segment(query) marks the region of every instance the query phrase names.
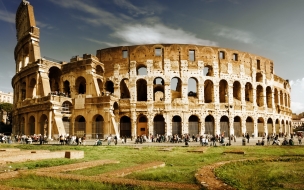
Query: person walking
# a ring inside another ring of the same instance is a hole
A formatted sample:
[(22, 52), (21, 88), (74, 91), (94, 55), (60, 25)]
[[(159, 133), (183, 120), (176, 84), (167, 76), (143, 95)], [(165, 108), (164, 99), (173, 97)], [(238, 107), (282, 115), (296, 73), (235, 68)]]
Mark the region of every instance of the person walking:
[(250, 136), (248, 132), (246, 135), (247, 141), (248, 144), (249, 142)]

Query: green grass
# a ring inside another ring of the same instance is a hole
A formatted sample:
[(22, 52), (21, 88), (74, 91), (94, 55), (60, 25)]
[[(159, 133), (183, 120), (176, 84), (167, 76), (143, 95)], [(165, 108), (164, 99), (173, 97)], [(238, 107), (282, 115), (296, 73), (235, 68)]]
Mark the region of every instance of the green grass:
[[(222, 166), (216, 170), (216, 174), (227, 183), (239, 189), (286, 189), (287, 185), (294, 185), (303, 184), (304, 158), (304, 148), (299, 146), (288, 147), (278, 146), (247, 146), (213, 147), (209, 148), (207, 152), (201, 153), (194, 153), (187, 151), (198, 147), (176, 147), (169, 151), (158, 151), (161, 147), (144, 147), (139, 150), (126, 146), (67, 146), (45, 145), (41, 146), (37, 145), (7, 145), (1, 144), (0, 148), (12, 147), (29, 150), (34, 150), (45, 149), (53, 151), (62, 150), (83, 150), (85, 153), (85, 158), (80, 160), (60, 159), (54, 159), (35, 161), (30, 161), (22, 163), (12, 163), (11, 166), (15, 169), (29, 168), (28, 170), (46, 167), (62, 165), (80, 162), (103, 159), (108, 159), (120, 161), (120, 164), (111, 164), (69, 172), (70, 173), (88, 176), (92, 176), (129, 167), (156, 161), (163, 161), (167, 165), (164, 167), (133, 173), (124, 178), (144, 180), (185, 183), (193, 184), (196, 183), (194, 174), (203, 166), (217, 162), (230, 160), (251, 159), (282, 158), (282, 160), (274, 162), (259, 160), (233, 163)], [(150, 189), (147, 187), (136, 187), (102, 184), (94, 182), (66, 180), (54, 178), (40, 177), (27, 174), (19, 178), (6, 180), (0, 183), (15, 187), (20, 187), (33, 189), (73, 189), (77, 186), (77, 189)], [(223, 151), (230, 151), (234, 151), (238, 150), (245, 151), (245, 155), (237, 154), (223, 154)], [(282, 183), (284, 180), (286, 184)]]
[(216, 175), (222, 179), (227, 183), (239, 189), (250, 189), (254, 190), (263, 189), (294, 189), (298, 187), (304, 187), (304, 179), (303, 181), (304, 173), (304, 157), (295, 157), (288, 159), (280, 159), (272, 161), (259, 160), (251, 161), (239, 162), (226, 165), (216, 169)]

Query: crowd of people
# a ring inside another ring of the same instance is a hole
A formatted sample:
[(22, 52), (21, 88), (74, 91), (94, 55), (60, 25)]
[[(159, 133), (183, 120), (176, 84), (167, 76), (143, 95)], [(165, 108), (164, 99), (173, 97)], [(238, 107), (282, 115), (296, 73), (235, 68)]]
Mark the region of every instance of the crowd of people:
[[(214, 135), (206, 134), (205, 135), (191, 134), (193, 135), (187, 134), (180, 135), (176, 134), (167, 136), (158, 134), (154, 135), (150, 134), (149, 136), (145, 135), (139, 135), (136, 137), (130, 137), (132, 143), (134, 139), (134, 144), (140, 144), (148, 142), (155, 143), (185, 143), (185, 145), (189, 145), (190, 142), (199, 142), (203, 146), (228, 146), (237, 141), (234, 135), (230, 135), (230, 140), (223, 134)], [(288, 135), (283, 136), (274, 134), (269, 134), (262, 137), (256, 137), (262, 139), (255, 139), (256, 145), (296, 145), (302, 145), (303, 133), (299, 132)], [(10, 143), (15, 142), (23, 144), (31, 144), (36, 143), (45, 144), (49, 142), (46, 136), (40, 134), (7, 136), (0, 132), (0, 143)], [(86, 134), (79, 136), (72, 136), (68, 134), (66, 135), (61, 135), (57, 138), (54, 138), (53, 141), (58, 141), (62, 145), (86, 145)], [(123, 136), (119, 139), (116, 135), (110, 135), (104, 139), (98, 139), (97, 137), (94, 145), (102, 145), (102, 143), (106, 141), (109, 146), (113, 142), (116, 146), (120, 140), (122, 144), (127, 144), (127, 136)], [(249, 139), (255, 137), (252, 137), (247, 133), (243, 135), (242, 143), (244, 144), (249, 143)]]

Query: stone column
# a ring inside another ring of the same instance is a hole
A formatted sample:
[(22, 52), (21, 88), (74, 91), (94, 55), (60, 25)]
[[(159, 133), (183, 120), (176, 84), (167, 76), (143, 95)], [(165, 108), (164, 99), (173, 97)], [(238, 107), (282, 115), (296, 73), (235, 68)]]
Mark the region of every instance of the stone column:
[(52, 110), (49, 111), (48, 124), (48, 130), (47, 135), (48, 139), (51, 139), (52, 129)]

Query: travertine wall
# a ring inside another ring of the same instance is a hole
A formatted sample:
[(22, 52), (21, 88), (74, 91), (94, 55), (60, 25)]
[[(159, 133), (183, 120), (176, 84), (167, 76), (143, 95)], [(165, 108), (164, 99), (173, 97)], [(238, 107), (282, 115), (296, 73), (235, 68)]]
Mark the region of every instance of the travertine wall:
[[(16, 74), (11, 81), (14, 89), (14, 133), (37, 134), (44, 134), (51, 138), (56, 138), (61, 134), (67, 134), (92, 138), (104, 138), (111, 134), (121, 136), (153, 135), (192, 134), (232, 134), (239, 136), (247, 132), (256, 136), (272, 133), (280, 133), (289, 134), (291, 130), (290, 87), (289, 82), (274, 74), (274, 65), (272, 60), (256, 55), (236, 50), (188, 44), (160, 44), (117, 47), (98, 50), (96, 56), (88, 54), (72, 57), (69, 63), (60, 62), (47, 58), (40, 58), (39, 33), (24, 33), (20, 28), (24, 19), (17, 15), (17, 31), (19, 35), (15, 53), (16, 63)], [(32, 8), (24, 9), (30, 4), (21, 4), (16, 14), (34, 18)], [(33, 47), (36, 53), (23, 56), (25, 50), (20, 49), (20, 43), (25, 47)], [(35, 28), (35, 22), (31, 21), (27, 28)], [(36, 39), (34, 43), (30, 39)]]

